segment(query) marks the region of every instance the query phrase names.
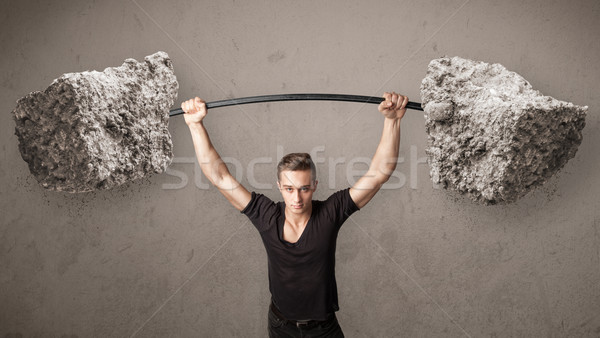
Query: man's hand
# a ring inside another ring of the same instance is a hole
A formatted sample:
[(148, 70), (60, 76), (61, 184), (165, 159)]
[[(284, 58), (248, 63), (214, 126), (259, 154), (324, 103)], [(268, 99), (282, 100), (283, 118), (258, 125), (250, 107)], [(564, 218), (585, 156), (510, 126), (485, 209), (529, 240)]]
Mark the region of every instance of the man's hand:
[(383, 96), (385, 99), (385, 101), (381, 102), (377, 109), (387, 118), (394, 119), (402, 119), (406, 111), (406, 106), (409, 100), (407, 96), (400, 95), (394, 92), (389, 93), (385, 92)]
[(204, 118), (207, 114), (206, 102), (198, 97), (193, 98), (195, 99), (190, 99), (182, 103), (181, 106), (182, 110), (185, 112), (184, 117), (186, 122), (188, 126), (191, 126), (198, 123), (201, 123)]

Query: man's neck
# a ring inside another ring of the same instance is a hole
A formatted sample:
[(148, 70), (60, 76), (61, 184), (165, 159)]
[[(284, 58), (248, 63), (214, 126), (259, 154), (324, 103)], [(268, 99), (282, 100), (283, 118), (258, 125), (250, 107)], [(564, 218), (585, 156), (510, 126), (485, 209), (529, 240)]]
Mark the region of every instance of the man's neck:
[(310, 218), (312, 213), (312, 202), (308, 207), (306, 211), (302, 213), (295, 213), (291, 212), (289, 208), (286, 205), (285, 211), (285, 215), (286, 221), (295, 226), (301, 226), (306, 224)]

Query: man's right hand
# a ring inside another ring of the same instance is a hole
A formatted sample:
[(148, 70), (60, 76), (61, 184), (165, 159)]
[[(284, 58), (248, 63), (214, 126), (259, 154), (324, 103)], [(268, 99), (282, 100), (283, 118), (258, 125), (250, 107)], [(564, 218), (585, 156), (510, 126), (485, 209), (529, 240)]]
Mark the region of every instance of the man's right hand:
[(198, 123), (201, 123), (204, 118), (207, 114), (206, 102), (198, 97), (193, 98), (195, 99), (190, 99), (182, 103), (181, 106), (182, 110), (185, 112), (184, 117), (186, 122), (188, 126), (191, 126)]

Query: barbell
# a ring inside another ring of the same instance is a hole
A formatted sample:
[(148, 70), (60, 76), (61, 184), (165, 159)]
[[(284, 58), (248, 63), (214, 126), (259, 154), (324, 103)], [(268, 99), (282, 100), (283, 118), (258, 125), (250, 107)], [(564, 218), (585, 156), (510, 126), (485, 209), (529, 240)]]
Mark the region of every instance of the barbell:
[[(406, 108), (424, 111), (428, 138), (427, 154), (432, 182), (466, 195), (483, 204), (512, 203), (535, 187), (542, 184), (574, 156), (581, 141), (587, 108), (545, 96), (533, 89), (524, 78), (500, 65), (454, 57), (444, 57), (431, 61), (421, 85), (421, 103), (409, 102)], [(171, 60), (165, 52), (158, 52), (139, 62), (129, 58), (119, 67), (110, 67), (101, 72), (93, 71), (65, 74), (53, 81), (46, 90), (33, 92), (20, 99), (13, 111), (21, 156), (28, 164), (31, 172), (44, 188), (61, 191), (80, 192), (111, 188), (147, 175), (165, 171), (173, 157), (168, 121), (170, 117), (184, 114), (181, 109), (170, 110), (177, 95), (178, 85)], [(207, 109), (259, 102), (310, 100), (342, 101), (378, 104), (384, 99), (379, 97), (336, 94), (279, 94), (229, 99), (207, 103)]]

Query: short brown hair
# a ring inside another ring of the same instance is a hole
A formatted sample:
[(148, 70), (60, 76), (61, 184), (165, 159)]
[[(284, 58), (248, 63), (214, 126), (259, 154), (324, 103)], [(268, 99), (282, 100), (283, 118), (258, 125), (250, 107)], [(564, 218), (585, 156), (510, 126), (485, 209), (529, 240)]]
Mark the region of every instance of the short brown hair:
[(288, 170), (292, 171), (303, 170), (311, 170), (311, 181), (315, 183), (316, 177), (316, 168), (314, 163), (309, 153), (291, 153), (284, 156), (280, 161), (277, 167), (277, 177), (278, 183), (280, 180), (280, 175), (282, 171)]

